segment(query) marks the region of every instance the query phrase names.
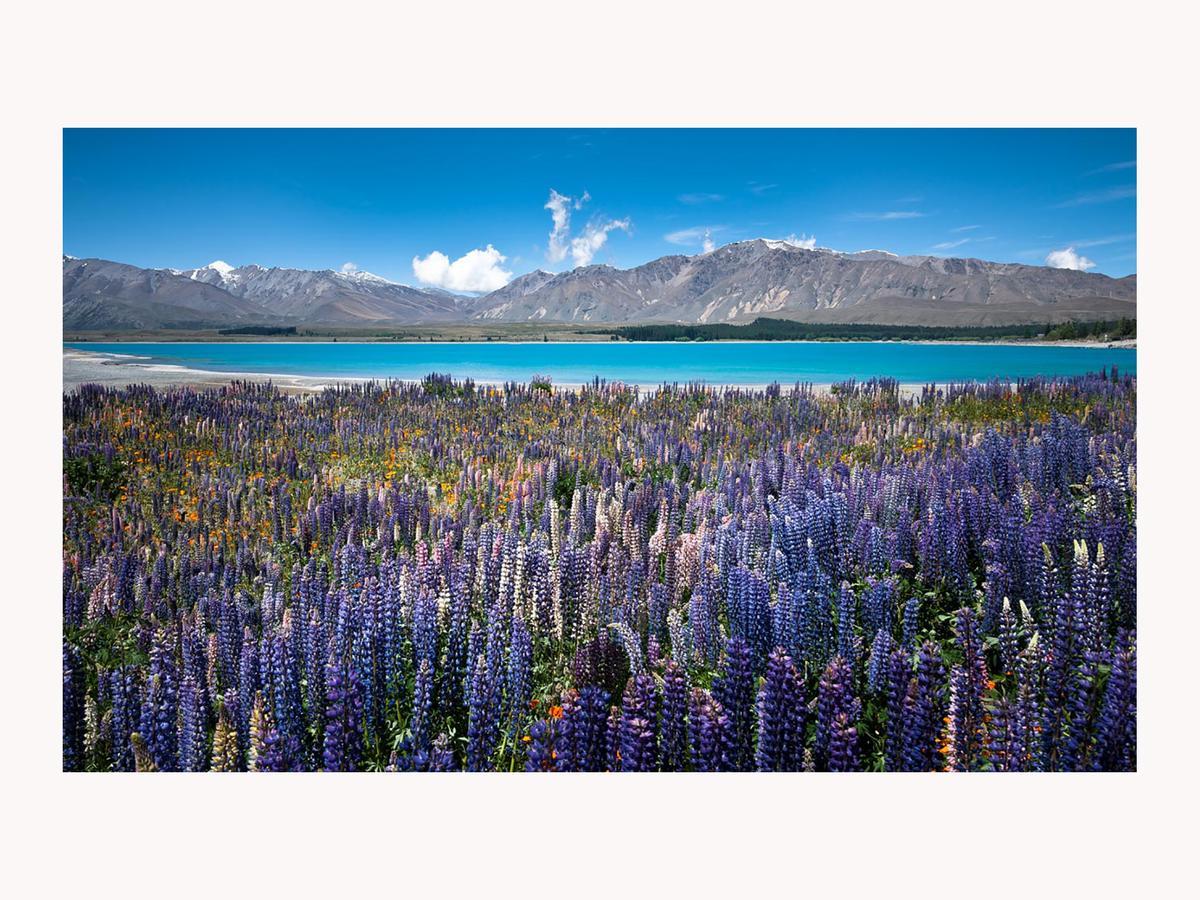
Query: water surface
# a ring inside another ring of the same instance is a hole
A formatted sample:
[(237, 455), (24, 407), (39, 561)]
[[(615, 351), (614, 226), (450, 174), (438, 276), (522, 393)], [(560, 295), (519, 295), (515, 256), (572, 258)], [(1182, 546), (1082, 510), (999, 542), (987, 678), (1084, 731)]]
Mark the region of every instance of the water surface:
[(560, 385), (587, 383), (596, 378), (642, 385), (696, 381), (718, 384), (825, 383), (882, 376), (917, 384), (1083, 374), (1114, 366), (1123, 372), (1136, 373), (1136, 350), (1128, 348), (1021, 345), (971, 345), (874, 342), (776, 342), (634, 343), (348, 343), (111, 343), (83, 342), (66, 344), (76, 349), (135, 357), (138, 363), (179, 366), (209, 372), (315, 376), (326, 378), (419, 379), (434, 371), (481, 382), (527, 381), (535, 375), (547, 376)]

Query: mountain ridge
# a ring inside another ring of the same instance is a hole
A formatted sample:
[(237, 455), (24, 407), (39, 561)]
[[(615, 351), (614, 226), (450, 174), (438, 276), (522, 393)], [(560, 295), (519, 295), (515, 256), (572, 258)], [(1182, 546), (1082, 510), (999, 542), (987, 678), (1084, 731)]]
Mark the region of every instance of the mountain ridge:
[(815, 322), (914, 325), (1013, 325), (1136, 316), (1136, 274), (1118, 278), (1072, 270), (989, 261), (971, 257), (899, 256), (878, 249), (850, 253), (761, 238), (727, 244), (696, 256), (667, 255), (624, 270), (601, 264), (554, 273), (534, 269), (488, 295), (468, 296), (399, 284), (368, 272), (232, 266), (219, 260), (191, 270), (147, 269), (107, 260), (63, 257), (63, 326), (74, 330), (192, 328), (256, 325), (383, 326), (464, 322), (616, 324), (626, 323), (741, 324), (760, 316)]

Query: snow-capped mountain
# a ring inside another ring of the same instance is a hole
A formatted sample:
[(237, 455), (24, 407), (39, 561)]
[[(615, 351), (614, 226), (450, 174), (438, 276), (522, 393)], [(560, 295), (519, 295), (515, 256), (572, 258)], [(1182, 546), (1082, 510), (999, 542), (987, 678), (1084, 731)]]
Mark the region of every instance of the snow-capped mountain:
[[(462, 318), (460, 304), (463, 299), (449, 293), (400, 285), (369, 272), (316, 271), (249, 265), (234, 267), (220, 260), (190, 270), (150, 270), (99, 260), (64, 260), (64, 325), (69, 328), (182, 327), (211, 327), (243, 322), (348, 326), (456, 320)], [(100, 297), (113, 300), (112, 316), (106, 316)], [(108, 274), (103, 282), (95, 277), (100, 271)], [(131, 321), (147, 323), (134, 326)]]
[(737, 323), (764, 316), (811, 321), (941, 325), (1036, 323), (1136, 316), (1136, 275), (1118, 279), (1078, 271), (965, 258), (900, 256), (881, 250), (850, 252), (804, 246), (795, 240), (755, 240), (735, 242), (695, 256), (671, 255), (625, 270), (599, 264), (556, 274), (539, 270), (520, 276), (501, 289), (478, 298), (397, 284), (368, 272), (232, 266), (220, 260), (189, 270), (148, 270), (106, 261), (64, 258), (64, 327), (76, 329), (139, 329), (222, 326), (239, 323), (287, 325), (383, 326), (456, 321), (618, 323), (630, 322)]
[(179, 271), (146, 269), (104, 260), (63, 257), (63, 327), (82, 330), (102, 329), (143, 330), (166, 328), (207, 328), (243, 324), (265, 324), (273, 321), (272, 313), (257, 302), (235, 297), (221, 287)]

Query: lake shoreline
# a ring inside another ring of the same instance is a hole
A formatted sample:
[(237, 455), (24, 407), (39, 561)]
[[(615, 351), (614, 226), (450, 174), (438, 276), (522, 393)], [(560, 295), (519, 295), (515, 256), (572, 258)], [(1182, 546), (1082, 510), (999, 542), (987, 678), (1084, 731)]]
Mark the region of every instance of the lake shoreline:
[[(328, 377), (254, 372), (224, 372), (142, 361), (135, 357), (65, 348), (63, 358), (63, 392), (71, 392), (86, 384), (99, 384), (106, 387), (119, 388), (134, 385), (147, 385), (157, 388), (186, 387), (201, 389), (224, 387), (236, 382), (270, 384), (287, 393), (318, 393), (328, 388), (369, 383), (387, 383), (418, 384), (424, 379), (351, 376)], [(710, 388), (764, 391), (771, 383), (705, 383)], [(899, 384), (901, 396), (918, 396), (925, 384)], [(581, 382), (552, 383), (552, 389), (560, 391), (575, 391), (587, 386)], [(641, 393), (653, 393), (662, 383), (629, 385)], [(829, 393), (833, 383), (811, 383), (810, 387), (818, 393)], [(500, 386), (506, 383), (502, 380), (472, 379), (479, 386)]]
[(253, 339), (216, 339), (191, 337), (174, 340), (164, 336), (127, 336), (119, 335), (99, 340), (69, 336), (63, 343), (117, 343), (140, 344), (199, 343), (253, 345), (295, 344), (300, 345), (408, 345), (433, 346), (559, 344), (683, 345), (780, 345), (795, 344), (810, 345), (871, 344), (890, 345), (1071, 348), (1106, 349), (1136, 349), (1137, 338), (1111, 341), (1057, 340), (1053, 341), (1008, 339), (993, 340), (947, 339), (827, 339), (766, 340), (716, 339), (700, 341), (573, 340), (559, 339), (544, 342), (536, 339), (454, 340), (436, 340), (371, 338), (362, 336), (342, 339), (325, 336), (310, 338), (290, 336), (273, 339), (257, 336)]
[[(143, 384), (158, 388), (189, 387), (200, 389), (223, 387), (236, 381), (263, 384), (269, 383), (283, 391), (291, 393), (315, 393), (340, 385), (379, 382), (419, 383), (422, 378), (341, 375), (325, 376), (245, 371), (214, 370), (154, 361), (149, 357), (63, 346), (63, 391), (70, 392), (87, 383), (117, 388)], [(760, 391), (776, 382), (728, 382), (704, 381), (706, 385), (715, 388)], [(899, 383), (901, 395), (907, 397), (918, 395), (926, 385), (947, 382), (928, 381)], [(665, 383), (691, 383), (688, 379), (665, 380), (642, 383), (626, 382), (642, 393), (652, 392)], [(792, 383), (806, 384), (819, 393), (828, 393), (834, 382), (799, 380)], [(554, 390), (577, 390), (592, 382), (554, 381)], [(502, 385), (513, 379), (473, 378), (475, 384), (493, 386)], [(775, 344), (781, 342), (765, 341), (753, 343)], [(790, 342), (795, 343), (828, 343), (824, 342)]]

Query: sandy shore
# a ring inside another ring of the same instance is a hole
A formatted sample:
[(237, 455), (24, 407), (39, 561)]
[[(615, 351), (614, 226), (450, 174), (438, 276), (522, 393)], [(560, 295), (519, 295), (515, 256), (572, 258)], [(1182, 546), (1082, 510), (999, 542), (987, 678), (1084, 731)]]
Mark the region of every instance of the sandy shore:
[(320, 391), (339, 382), (361, 382), (369, 379), (332, 379), (307, 376), (273, 375), (258, 373), (230, 373), (206, 371), (165, 364), (153, 364), (136, 358), (68, 348), (63, 348), (63, 390), (67, 392), (77, 389), (80, 385), (90, 383), (113, 387), (144, 384), (156, 387), (189, 386), (201, 388), (225, 386), (235, 380), (262, 383), (272, 383), (284, 390), (301, 391)]
[(1044, 341), (1036, 340), (1021, 341), (1017, 340), (978, 341), (964, 340), (914, 341), (877, 341), (872, 343), (918, 344), (922, 345), (991, 346), (1026, 347), (1107, 349), (1113, 348), (1126, 349), (1136, 349), (1137, 339), (1124, 339), (1106, 342), (1081, 340)]

